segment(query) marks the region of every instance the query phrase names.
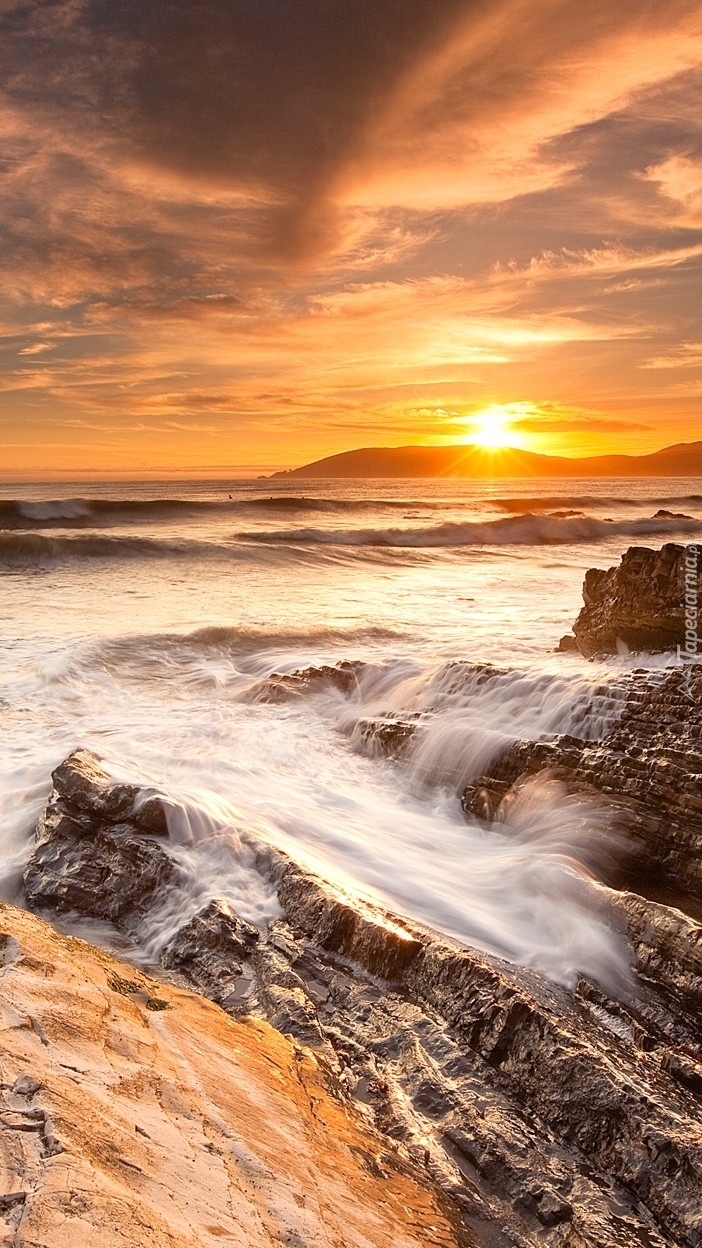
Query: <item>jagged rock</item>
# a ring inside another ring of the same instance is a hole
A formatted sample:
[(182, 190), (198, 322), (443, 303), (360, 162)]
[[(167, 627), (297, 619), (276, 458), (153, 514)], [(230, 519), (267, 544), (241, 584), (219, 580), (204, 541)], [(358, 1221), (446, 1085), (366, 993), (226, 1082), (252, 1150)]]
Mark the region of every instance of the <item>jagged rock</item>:
[(629, 939), (635, 951), (638, 971), (655, 993), (662, 996), (675, 1015), (684, 1019), (688, 1027), (702, 1037), (702, 924), (676, 909), (627, 892), (613, 894), (611, 902), (623, 919)]
[[(466, 1233), (484, 1231), (497, 1248), (663, 1248), (702, 1245), (702, 1126), (702, 1053), (699, 1048), (700, 928), (678, 911), (635, 897), (611, 895), (612, 919), (628, 929), (643, 979), (625, 1000), (614, 1000), (586, 981), (573, 994), (534, 971), (456, 945), (417, 925), (347, 895), (289, 861), (284, 854), (249, 838), (256, 863), (275, 880), (284, 916), (259, 935), (221, 902), (213, 902), (179, 931), (163, 958), (232, 1012), (259, 1014), (316, 1051), (329, 1068), (339, 1097), (350, 1095), (367, 1106), (386, 1137), (425, 1167), (459, 1210)], [(655, 694), (673, 716), (680, 712), (671, 674), (657, 689), (639, 689), (629, 708), (631, 733), (637, 717), (650, 726), (652, 746), (668, 738)], [(67, 821), (65, 836), (80, 845), (84, 866), (104, 832), (99, 816), (64, 806), (42, 822)], [(537, 744), (579, 761), (584, 742), (566, 738)], [(138, 999), (139, 991), (121, 977), (112, 990)], [(519, 757), (499, 783), (509, 790)], [(140, 839), (166, 856), (155, 841)]]
[[(615, 1205), (627, 1188), (635, 1193), (675, 1242), (695, 1244), (702, 1232), (695, 1192), (702, 1178), (702, 1137), (695, 1108), (684, 1099), (696, 1086), (693, 1077), (681, 1078), (658, 1015), (654, 1030), (636, 1002), (589, 1005), (590, 989), (575, 997), (537, 974), (469, 950), (459, 950), (408, 924), (406, 933), (415, 939), (391, 990), (378, 987), (379, 943), (386, 941), (389, 958), (396, 956), (396, 935), (372, 909), (359, 921), (346, 927), (343, 901), (327, 886), (294, 868), (278, 893), (293, 929), (301, 929), (310, 944), (290, 937), (288, 953), (297, 988), (304, 987), (321, 1029), (362, 1088), (371, 1088), (379, 1118), (396, 1138), (411, 1139), (417, 1120), (431, 1123), (431, 1134), (445, 1135), (485, 1181), (484, 1200), (500, 1191), (548, 1229), (573, 1219), (577, 1242), (597, 1245), (658, 1242), (652, 1224), (640, 1221), (641, 1211), (629, 1213), (630, 1241), (618, 1225)], [(594, 1189), (588, 1170), (577, 1159), (584, 1154), (597, 1173), (616, 1178), (621, 1186), (610, 1207)], [(340, 945), (336, 917), (344, 932), (344, 963), (324, 960)], [(364, 984), (347, 960), (359, 965), (375, 977)], [(667, 1141), (664, 1151), (652, 1142), (659, 1137)], [(475, 1100), (484, 1107), (483, 1117), (475, 1113)]]
[(630, 851), (620, 867), (619, 878), (639, 891), (648, 884), (676, 889), (683, 904), (686, 897), (702, 898), (702, 669), (695, 665), (675, 668), (657, 679), (645, 676), (629, 690), (627, 703), (617, 725), (600, 741), (592, 743), (566, 734), (540, 741), (518, 740), (493, 759), (487, 772), (474, 780), (461, 796), (465, 813), (480, 818), (495, 819), (503, 800), (529, 777), (545, 771), (563, 782), (570, 792), (584, 791), (596, 797), (630, 840)]
[(334, 688), (345, 694), (350, 693), (357, 684), (360, 674), (367, 665), (360, 661), (345, 661), (335, 665), (319, 665), (295, 670), (289, 673), (274, 673), (256, 685), (252, 691), (257, 701), (265, 702), (279, 702), (307, 694), (327, 686)]
[(182, 927), (161, 954), (161, 963), (165, 968), (182, 971), (202, 991), (215, 1002), (224, 1003), (234, 990), (242, 969), (241, 963), (251, 955), (260, 935), (259, 931), (236, 915), (229, 904), (224, 899), (215, 899)]
[(583, 655), (590, 657), (600, 654), (615, 654), (623, 647), (631, 651), (652, 652), (672, 650), (685, 646), (686, 622), (686, 573), (691, 577), (690, 588), (692, 597), (702, 605), (702, 563), (695, 548), (668, 543), (658, 550), (642, 547), (630, 547), (623, 556), (620, 565), (607, 570), (591, 569), (587, 572), (583, 588), (584, 605), (573, 627), (578, 647)]
[(52, 775), (56, 800), (62, 800), (73, 809), (98, 818), (102, 823), (111, 824), (129, 822), (151, 834), (167, 836), (168, 830), (165, 809), (161, 798), (141, 786), (114, 782), (102, 767), (98, 758), (91, 751), (80, 749), (75, 751), (55, 769)]
[(23, 883), (28, 904), (35, 909), (53, 909), (59, 912), (73, 911), (132, 931), (165, 889), (178, 884), (182, 876), (176, 863), (159, 844), (143, 834), (156, 828), (160, 835), (166, 817), (159, 799), (137, 786), (112, 783), (93, 753), (81, 749), (68, 757), (51, 775), (55, 785), (37, 828), (37, 843), (24, 872)]
[(390, 758), (398, 758), (405, 754), (415, 737), (418, 728), (424, 717), (420, 712), (410, 715), (363, 716), (357, 719), (354, 725), (351, 739), (354, 746), (361, 751), (372, 756), (380, 754)]
[(555, 652), (564, 653), (568, 653), (579, 652), (579, 648), (577, 638), (572, 634), (565, 634), (560, 639)]
[(97, 828), (91, 836), (73, 834), (74, 824), (63, 818), (50, 835), (40, 841), (33, 853), (24, 874), (24, 891), (28, 903), (32, 909), (53, 909), (59, 912), (75, 911), (80, 914), (107, 921), (128, 930), (151, 909), (160, 891), (179, 882), (180, 872), (174, 861), (157, 845), (133, 834), (129, 824)]
[(421, 949), (421, 943), (409, 926), (402, 925), (400, 920), (366, 906), (357, 899), (351, 905), (305, 872), (291, 864), (278, 887), (278, 898), (290, 921), (316, 940), (325, 949), (360, 962), (371, 973), (391, 981), (399, 979)]

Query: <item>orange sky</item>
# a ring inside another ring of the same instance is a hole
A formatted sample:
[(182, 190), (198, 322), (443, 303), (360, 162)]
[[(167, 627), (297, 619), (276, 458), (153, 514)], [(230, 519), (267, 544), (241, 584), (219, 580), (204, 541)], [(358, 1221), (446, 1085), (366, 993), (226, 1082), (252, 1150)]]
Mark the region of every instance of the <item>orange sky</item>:
[(371, 0), (180, 0), (136, 6), (125, 0), (5, 0), (0, 9), (2, 80), (0, 187), (0, 477), (154, 474), (235, 475), (286, 467), (354, 446), (469, 441), (493, 412), (517, 446), (560, 454), (639, 453), (702, 436), (702, 10), (683, 0), (612, 5), (611, 0)]

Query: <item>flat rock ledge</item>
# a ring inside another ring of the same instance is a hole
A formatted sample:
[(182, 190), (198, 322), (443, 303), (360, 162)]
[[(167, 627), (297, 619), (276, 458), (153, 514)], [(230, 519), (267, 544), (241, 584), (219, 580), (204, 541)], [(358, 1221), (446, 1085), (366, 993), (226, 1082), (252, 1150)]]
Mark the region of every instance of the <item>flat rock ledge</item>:
[(4, 1180), (0, 1203), (0, 1243), (17, 1248), (216, 1248), (223, 1244), (244, 1248), (440, 1248), (472, 1248), (476, 1241), (459, 1226), (446, 1201), (422, 1170), (406, 1159), (351, 1104), (330, 1093), (329, 1076), (314, 1055), (258, 1020), (235, 1020), (194, 992), (162, 983), (77, 939), (62, 937), (36, 916), (0, 903), (0, 1155)]
[[(180, 930), (163, 953), (164, 972), (210, 996), (231, 1015), (263, 1018), (314, 1052), (332, 1079), (339, 1101), (363, 1107), (402, 1164), (417, 1164), (442, 1191), (456, 1215), (453, 1243), (479, 1241), (492, 1248), (555, 1246), (566, 1248), (654, 1248), (702, 1245), (702, 1052), (699, 1047), (702, 968), (702, 929), (690, 916), (639, 896), (602, 889), (603, 911), (628, 932), (640, 984), (626, 1001), (612, 999), (584, 980), (573, 993), (531, 971), (453, 944), (429, 931), (346, 896), (264, 844), (250, 841), (260, 872), (276, 882), (283, 917), (260, 932), (238, 917), (224, 899), (214, 898)], [(139, 891), (130, 884), (120, 837), (140, 838), (172, 865), (167, 843), (140, 831), (133, 820), (117, 839), (112, 895), (105, 904), (102, 894), (69, 886), (105, 835), (104, 815), (95, 816), (93, 836), (83, 821), (74, 833), (67, 822), (80, 809), (71, 796), (89, 770), (95, 784), (110, 787), (97, 759), (81, 750), (54, 772), (55, 785), (26, 874), (28, 904), (51, 911), (70, 907), (138, 934), (140, 918), (170, 887), (166, 865), (140, 876)], [(54, 836), (59, 837), (59, 854), (47, 852)], [(325, 1242), (301, 1237), (300, 1245)]]

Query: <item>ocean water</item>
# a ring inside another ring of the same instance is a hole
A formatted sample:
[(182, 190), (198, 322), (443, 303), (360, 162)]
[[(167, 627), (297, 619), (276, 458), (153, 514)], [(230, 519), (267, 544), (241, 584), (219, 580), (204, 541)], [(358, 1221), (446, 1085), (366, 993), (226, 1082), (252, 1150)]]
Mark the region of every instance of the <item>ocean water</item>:
[[(171, 849), (188, 876), (140, 931), (136, 955), (153, 961), (172, 932), (212, 896), (226, 896), (245, 918), (261, 924), (278, 914), (273, 883), (256, 873), (245, 833), (272, 842), (344, 889), (377, 900), (452, 937), (573, 983), (580, 971), (619, 991), (627, 984), (629, 954), (598, 881), (621, 850), (597, 805), (567, 797), (552, 780), (533, 786), (498, 828), (467, 821), (460, 811), (459, 792), (509, 740), (565, 731), (594, 739), (621, 714), (627, 671), (647, 666), (654, 680), (671, 658), (622, 655), (601, 663), (552, 652), (579, 612), (585, 570), (615, 564), (627, 546), (694, 541), (702, 534), (701, 480), (511, 481), (280, 481), (0, 486), (0, 891), (15, 901), (53, 766), (78, 746), (94, 749), (114, 776), (152, 785), (168, 799)], [(370, 745), (362, 727), (369, 717), (405, 713), (422, 717), (413, 748), (402, 761), (390, 761)], [(267, 700), (271, 675), (350, 660), (358, 663), (348, 691), (323, 678), (288, 700)]]

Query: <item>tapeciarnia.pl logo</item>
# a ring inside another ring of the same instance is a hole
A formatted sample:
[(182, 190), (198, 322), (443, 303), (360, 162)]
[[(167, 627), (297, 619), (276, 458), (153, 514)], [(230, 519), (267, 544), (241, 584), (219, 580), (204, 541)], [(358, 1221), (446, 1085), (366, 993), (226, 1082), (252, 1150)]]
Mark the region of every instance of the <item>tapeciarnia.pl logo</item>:
[[(701, 650), (699, 627), (699, 569), (700, 547), (694, 543), (686, 548), (685, 561), (684, 603), (685, 613), (685, 644), (677, 646), (677, 660), (680, 664), (697, 657)], [(692, 689), (693, 669), (689, 664), (683, 675), (681, 691), (694, 700)]]

